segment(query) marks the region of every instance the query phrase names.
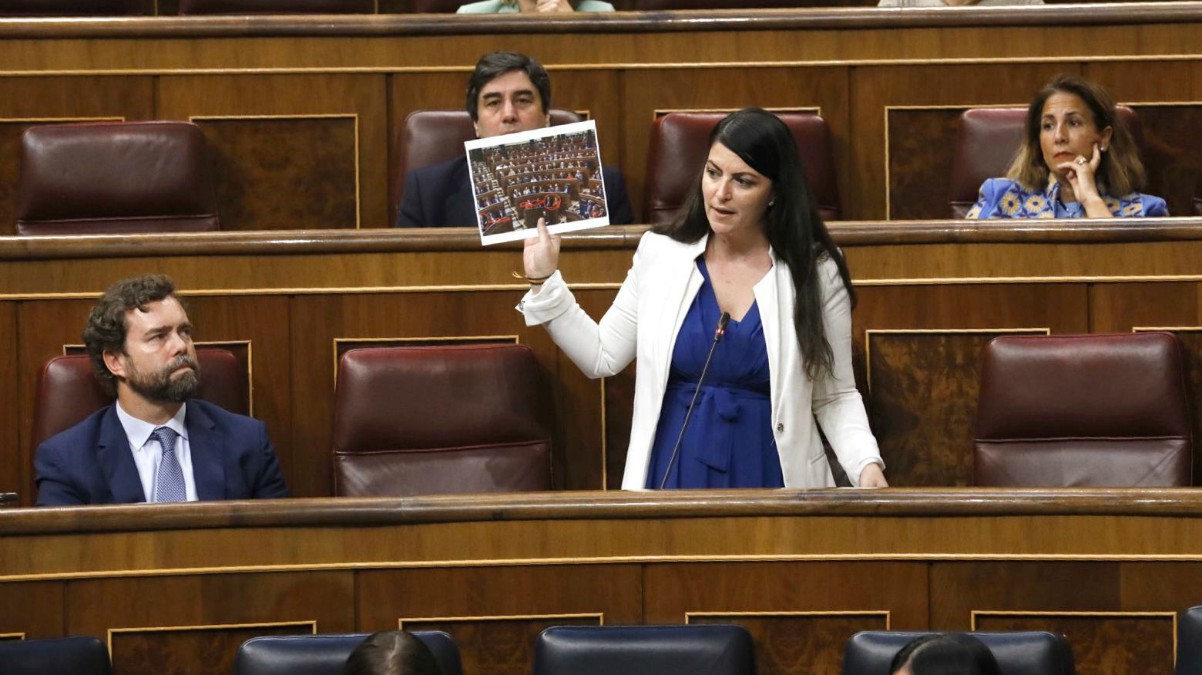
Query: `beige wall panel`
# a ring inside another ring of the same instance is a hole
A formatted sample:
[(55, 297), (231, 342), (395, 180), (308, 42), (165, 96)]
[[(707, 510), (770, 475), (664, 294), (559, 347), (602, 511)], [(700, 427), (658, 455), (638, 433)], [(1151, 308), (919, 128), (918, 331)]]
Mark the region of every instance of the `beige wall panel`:
[[(165, 76), (160, 78), (157, 98), (159, 116), (168, 119), (187, 119), (194, 116), (201, 117), (340, 115), (353, 114), (358, 118), (359, 190), (361, 228), (387, 226), (387, 135), (385, 79), (382, 75), (215, 75), (211, 76)], [(287, 194), (280, 194), (279, 199), (287, 199)]]
[(850, 183), (857, 169), (850, 161), (850, 111), (847, 93), (848, 74), (846, 68), (833, 67), (813, 68), (756, 67), (699, 69), (676, 67), (630, 70), (623, 74), (623, 123), (626, 131), (623, 141), (623, 166), (635, 206), (637, 222), (644, 222), (646, 164), (652, 125), (657, 111), (710, 109), (735, 110), (750, 106), (792, 109), (819, 108), (831, 128), (836, 167), (845, 217), (850, 220), (864, 217)]
[[(951, 65), (920, 64), (889, 66), (868, 66), (856, 68), (851, 78), (850, 93), (852, 102), (851, 153), (859, 180), (845, 192), (844, 202), (859, 205), (855, 217), (866, 219), (884, 219), (888, 217), (886, 206), (886, 163), (904, 166), (904, 160), (886, 156), (885, 111), (888, 106), (964, 106), (1024, 104), (1054, 73), (1077, 70), (1072, 63), (1045, 64)], [(946, 181), (946, 175), (931, 178), (940, 182)], [(905, 199), (906, 195), (891, 195), (890, 199)], [(996, 35), (987, 39), (991, 41), (998, 39)]]

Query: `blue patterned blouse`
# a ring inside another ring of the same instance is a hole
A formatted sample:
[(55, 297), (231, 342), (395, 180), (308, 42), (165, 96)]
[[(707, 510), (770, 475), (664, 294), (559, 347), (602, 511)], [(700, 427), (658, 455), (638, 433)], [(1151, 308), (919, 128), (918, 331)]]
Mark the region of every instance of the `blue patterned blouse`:
[[(1085, 216), (1083, 205), (1078, 202), (1062, 203), (1059, 198), (1060, 184), (1052, 179), (1046, 191), (1029, 191), (1017, 182), (1003, 178), (993, 178), (985, 181), (980, 188), (978, 201), (964, 217), (971, 219), (1016, 218), (1080, 218)], [(1165, 201), (1161, 198), (1135, 192), (1119, 198), (1103, 195), (1106, 205), (1115, 217), (1160, 217), (1169, 215)]]

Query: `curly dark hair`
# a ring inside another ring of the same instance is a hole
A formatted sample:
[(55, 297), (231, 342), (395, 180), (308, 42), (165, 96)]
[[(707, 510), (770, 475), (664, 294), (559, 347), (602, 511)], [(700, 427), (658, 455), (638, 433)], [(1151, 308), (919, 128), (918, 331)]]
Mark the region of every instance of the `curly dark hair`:
[(126, 317), (128, 311), (146, 307), (149, 303), (163, 300), (168, 297), (174, 297), (175, 289), (173, 280), (166, 275), (152, 274), (123, 279), (110, 286), (91, 311), (82, 336), (95, 376), (110, 396), (115, 396), (117, 389), (116, 376), (109, 370), (104, 361), (104, 352), (125, 352), (125, 344), (128, 328)]

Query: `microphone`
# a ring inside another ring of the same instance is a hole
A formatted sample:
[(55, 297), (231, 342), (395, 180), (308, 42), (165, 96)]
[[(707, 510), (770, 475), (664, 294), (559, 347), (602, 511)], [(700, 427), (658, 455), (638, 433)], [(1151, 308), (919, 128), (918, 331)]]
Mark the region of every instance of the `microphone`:
[(666, 484), (678, 455), (689, 420), (703, 383), (706, 376), (717, 345), (725, 334), (726, 329), (731, 317), (728, 312), (723, 312), (720, 316), (708, 354), (694, 392), (686, 412), (679, 435), (672, 452), (667, 468), (658, 488), (662, 490)]

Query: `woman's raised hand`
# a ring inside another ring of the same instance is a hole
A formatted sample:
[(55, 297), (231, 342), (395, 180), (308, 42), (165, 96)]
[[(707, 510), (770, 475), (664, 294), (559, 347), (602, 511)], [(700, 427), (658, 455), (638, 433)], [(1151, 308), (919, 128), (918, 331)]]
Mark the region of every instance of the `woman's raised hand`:
[(527, 278), (532, 279), (543, 279), (552, 275), (558, 267), (558, 260), (561, 241), (561, 235), (550, 236), (544, 218), (540, 218), (537, 223), (538, 237), (526, 239), (524, 244), (523, 257), (524, 271)]

